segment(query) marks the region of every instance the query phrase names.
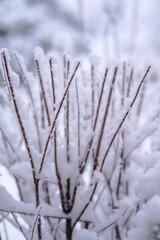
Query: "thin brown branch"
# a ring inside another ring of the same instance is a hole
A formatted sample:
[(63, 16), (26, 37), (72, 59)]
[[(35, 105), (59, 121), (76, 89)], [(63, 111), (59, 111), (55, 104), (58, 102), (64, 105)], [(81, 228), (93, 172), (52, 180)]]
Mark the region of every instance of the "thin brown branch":
[(116, 196), (119, 201), (119, 193), (121, 184), (122, 172), (123, 171), (122, 166), (119, 171), (118, 179), (117, 183), (116, 192)]
[(100, 95), (97, 108), (96, 113), (95, 121), (94, 122), (93, 130), (94, 132), (96, 128), (99, 115), (100, 107), (102, 99), (103, 94), (104, 92), (104, 88), (106, 81), (108, 72), (108, 68), (107, 67), (104, 75), (104, 78), (102, 83)]
[(10, 101), (12, 97), (11, 98), (11, 94), (9, 86), (7, 79), (7, 75), (5, 69), (5, 64), (2, 53), (1, 52), (2, 65), (4, 76), (3, 81), (4, 79), (4, 83), (7, 87), (8, 91), (8, 97), (9, 101)]
[(95, 77), (94, 66), (92, 63), (91, 68), (91, 89), (92, 93), (91, 98), (91, 108), (92, 106), (91, 111), (91, 117), (92, 115), (91, 120), (92, 126), (93, 128), (93, 120), (94, 114), (95, 108), (94, 110), (95, 106)]
[(44, 110), (44, 106), (42, 93), (40, 91), (40, 96), (41, 110), (41, 125), (42, 129), (45, 129), (45, 123)]
[(121, 236), (118, 224), (118, 222), (115, 227), (115, 232), (116, 238), (117, 240), (121, 240)]
[[(103, 81), (102, 83), (100, 95), (97, 108), (96, 113), (95, 119), (93, 127), (93, 131), (94, 133), (96, 128), (99, 115), (100, 107), (102, 99), (102, 98), (104, 92), (104, 88), (107, 77), (108, 71), (108, 67), (105, 72)], [(82, 174), (84, 170), (86, 165), (87, 165), (87, 162), (89, 157), (90, 151), (92, 147), (93, 141), (93, 136), (89, 142), (89, 145), (87, 145), (87, 149), (85, 157), (84, 162), (81, 163), (80, 170), (80, 174)]]
[(53, 102), (53, 112), (55, 109), (55, 101), (56, 103), (55, 89), (54, 79), (53, 70), (53, 65), (51, 57), (49, 60), (50, 68), (51, 78), (52, 88)]
[(136, 100), (141, 88), (144, 81), (149, 72), (151, 67), (149, 66), (142, 79), (139, 85), (134, 98), (133, 99), (130, 105), (130, 108), (129, 109), (124, 116), (117, 129), (112, 138), (110, 142), (107, 150), (103, 158), (102, 163), (100, 168), (100, 172), (102, 172), (103, 168), (106, 158), (107, 157), (111, 147), (117, 135), (125, 121), (133, 106)]
[[(39, 193), (39, 179), (36, 179), (36, 177), (34, 182), (35, 186), (35, 190), (36, 202), (36, 208), (38, 208), (40, 204)], [(38, 221), (37, 219), (38, 223), (37, 226), (38, 236), (38, 240), (41, 240), (42, 239), (41, 226), (41, 218), (42, 217), (38, 216)]]
[(33, 97), (31, 89), (29, 84), (28, 81), (25, 71), (24, 67), (22, 66), (21, 62), (17, 53), (15, 52), (14, 54), (19, 67), (22, 74), (23, 75), (24, 83), (25, 86), (31, 101), (33, 109), (33, 116), (34, 120), (37, 133), (38, 141), (39, 150), (40, 152), (42, 151), (41, 146), (41, 141), (40, 132), (39, 128), (37, 115), (36, 110), (35, 102)]
[(64, 55), (63, 58), (63, 70), (64, 84), (64, 89), (66, 86), (66, 55)]
[(124, 222), (123, 225), (123, 227), (125, 227), (129, 221), (134, 211), (132, 209), (130, 213)]
[(127, 93), (126, 97), (129, 97), (130, 95), (131, 84), (133, 79), (134, 68), (131, 68), (131, 70), (129, 80), (127, 91)]
[(96, 190), (98, 183), (96, 182), (93, 188), (92, 192), (88, 201), (86, 204), (77, 218), (74, 222), (72, 226), (72, 228), (73, 230), (78, 221), (80, 221), (80, 219), (86, 210), (92, 200)]
[[(23, 125), (19, 111), (15, 96), (14, 91), (11, 80), (9, 72), (7, 60), (5, 54), (5, 52), (2, 52), (2, 55), (4, 62), (5, 69), (9, 86), (12, 98), (15, 111), (18, 121), (21, 131), (25, 144), (27, 152), (29, 157), (32, 170), (32, 174), (35, 187), (35, 193), (36, 203), (36, 207), (38, 207), (39, 203), (39, 183), (38, 185), (39, 180), (36, 179), (36, 175), (34, 163), (33, 159), (29, 145), (27, 137), (24, 126)], [(39, 221), (38, 228), (39, 229), (38, 231), (40, 234), (40, 230), (41, 226)], [(38, 239), (41, 240), (41, 236), (39, 234)]]
[(78, 156), (79, 168), (80, 166), (80, 155), (81, 155), (80, 151), (81, 145), (81, 140), (80, 142), (81, 138), (80, 125), (80, 111), (79, 96), (77, 82), (77, 78), (75, 82), (76, 86), (76, 94), (77, 106), (78, 120), (78, 125), (77, 123), (78, 127), (77, 125), (78, 129), (78, 143), (77, 141), (78, 149)]
[(138, 117), (141, 113), (144, 100), (146, 88), (146, 82), (145, 82), (142, 89), (139, 99), (139, 103), (137, 109), (137, 115)]
[(43, 166), (46, 154), (48, 147), (51, 137), (53, 131), (58, 117), (64, 101), (70, 86), (77, 71), (80, 64), (80, 62), (79, 62), (76, 67), (74, 72), (71, 77), (69, 82), (68, 83), (64, 94), (61, 101), (59, 106), (56, 112), (55, 117), (52, 124), (51, 129), (48, 136), (45, 146), (45, 147), (42, 158), (40, 166), (39, 173), (42, 171)]
[[(70, 100), (69, 89), (67, 93), (67, 97), (66, 101), (67, 99), (66, 112), (66, 147), (67, 149), (66, 148), (67, 154), (67, 162), (70, 162), (70, 121), (69, 117), (70, 113)], [(69, 77), (70, 67), (70, 63), (71, 62), (67, 61), (67, 83), (69, 79), (68, 79)]]
[(96, 152), (94, 161), (93, 172), (95, 171), (98, 165), (98, 160), (101, 144), (104, 132), (104, 129), (105, 127), (108, 114), (111, 101), (113, 89), (117, 74), (118, 68), (119, 67), (115, 67), (114, 73), (113, 75), (112, 82), (109, 93), (107, 101), (107, 106), (106, 104), (105, 112), (103, 117), (103, 121), (100, 132), (99, 138), (98, 140)]
[(123, 66), (123, 71), (122, 84), (122, 93), (121, 97), (122, 96), (121, 102), (122, 108), (124, 106), (124, 102), (125, 90), (125, 85), (126, 71), (126, 64), (124, 61)]
[(9, 87), (11, 94), (14, 106), (16, 114), (19, 124), (23, 138), (25, 143), (26, 149), (27, 150), (31, 165), (33, 176), (34, 180), (35, 178), (35, 168), (31, 152), (28, 141), (26, 134), (21, 118), (17, 104), (15, 96), (14, 91), (11, 80), (9, 72), (8, 65), (5, 54), (5, 52), (2, 52), (2, 56), (4, 61), (5, 71), (6, 73), (9, 86)]
[(45, 91), (42, 78), (40, 68), (39, 61), (37, 60), (35, 60), (37, 71), (40, 83), (41, 91), (42, 91), (42, 95), (44, 102), (45, 109), (47, 117), (48, 125), (49, 127), (51, 125), (50, 116), (48, 106), (46, 97), (45, 92)]

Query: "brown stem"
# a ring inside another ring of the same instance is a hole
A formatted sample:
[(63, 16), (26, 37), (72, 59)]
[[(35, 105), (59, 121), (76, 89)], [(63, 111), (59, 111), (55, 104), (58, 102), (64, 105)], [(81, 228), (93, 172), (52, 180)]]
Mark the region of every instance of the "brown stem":
[(77, 82), (77, 78), (75, 82), (76, 84), (76, 93), (77, 105), (78, 119), (78, 125), (77, 123), (78, 127), (78, 143), (77, 141), (78, 149), (78, 156), (79, 168), (80, 166), (80, 153), (81, 143), (80, 138), (81, 140), (80, 125), (80, 111), (79, 98), (78, 89)]
[(132, 67), (130, 74), (128, 86), (127, 91), (127, 95), (125, 96), (129, 97), (130, 95), (131, 84), (133, 79), (133, 74), (134, 70)]
[(45, 129), (45, 123), (44, 110), (44, 106), (42, 94), (40, 91), (40, 96), (41, 110), (41, 128), (44, 129)]
[(107, 101), (107, 106), (106, 104), (105, 112), (103, 118), (103, 122), (101, 128), (99, 137), (97, 145), (97, 148), (94, 161), (93, 172), (95, 171), (98, 165), (98, 159), (101, 145), (102, 139), (104, 133), (104, 129), (106, 124), (107, 116), (108, 116), (109, 108), (111, 101), (113, 89), (114, 84), (116, 79), (118, 68), (119, 67), (115, 67), (115, 69), (112, 81), (112, 85), (111, 85)]
[(53, 102), (53, 112), (55, 110), (54, 106), (56, 101), (55, 90), (54, 78), (53, 71), (53, 65), (51, 57), (49, 61), (50, 67), (51, 78), (52, 88)]
[(135, 102), (140, 90), (145, 79), (147, 75), (150, 70), (151, 67), (149, 66), (142, 79), (139, 85), (134, 98), (131, 103), (130, 106), (129, 110), (127, 111), (119, 125), (110, 142), (107, 150), (103, 158), (100, 170), (101, 173), (103, 169), (103, 168), (106, 158), (107, 157), (111, 147), (118, 133), (125, 121), (133, 106)]
[(71, 219), (67, 219), (66, 222), (66, 240), (72, 240), (72, 230), (73, 232), (72, 227), (72, 223)]
[(123, 71), (122, 84), (122, 93), (121, 106), (123, 107), (124, 106), (124, 102), (125, 90), (125, 85), (126, 71), (126, 64), (124, 61), (123, 66)]
[[(6, 60), (5, 52), (2, 52), (2, 55), (6, 72), (8, 82), (12, 98), (15, 110), (16, 115), (18, 120), (22, 135), (25, 143), (26, 149), (27, 150), (30, 161), (32, 172), (33, 179), (35, 187), (35, 193), (36, 203), (36, 207), (38, 207), (39, 203), (39, 187), (38, 182), (40, 181), (36, 179), (36, 175), (34, 163), (31, 152), (28, 141), (24, 126), (23, 125), (19, 111), (17, 103), (15, 96), (14, 91), (11, 80), (8, 67), (7, 58)], [(38, 239), (41, 240), (41, 223), (42, 222), (38, 221), (38, 227), (37, 225), (38, 233)]]
[(121, 240), (121, 237), (119, 227), (117, 223), (115, 227), (116, 238), (117, 240)]
[(21, 118), (17, 104), (15, 96), (14, 91), (11, 80), (10, 76), (7, 62), (5, 54), (5, 52), (2, 52), (2, 56), (4, 61), (5, 68), (7, 77), (10, 90), (14, 106), (16, 114), (19, 124), (21, 131), (25, 144), (27, 150), (31, 165), (33, 176), (33, 180), (35, 177), (35, 168), (31, 152), (28, 141), (26, 134)]
[(41, 74), (40, 70), (39, 61), (37, 60), (35, 60), (36, 65), (39, 79), (40, 83), (40, 85), (41, 89), (44, 102), (44, 104), (46, 112), (48, 122), (48, 126), (52, 125), (51, 124), (49, 111), (46, 97), (45, 93), (45, 89), (44, 88)]
[(48, 136), (45, 146), (45, 147), (42, 158), (40, 166), (39, 173), (42, 171), (43, 166), (46, 154), (48, 147), (51, 137), (53, 131), (58, 117), (64, 101), (69, 88), (71, 83), (72, 82), (75, 75), (77, 71), (80, 64), (80, 61), (77, 65), (73, 74), (71, 77), (70, 81), (69, 81), (64, 94), (61, 101), (58, 109), (55, 115), (55, 117), (52, 124), (51, 129)]
[[(69, 117), (70, 105), (69, 90), (67, 93), (67, 101), (66, 116), (66, 146), (67, 150), (66, 148), (67, 154), (67, 162), (70, 162), (70, 152), (69, 154), (70, 150), (70, 128), (69, 123), (70, 125), (69, 119), (70, 121)], [(69, 79), (70, 64), (69, 60), (68, 62), (67, 60), (67, 81), (69, 80), (68, 77)]]
[(16, 59), (21, 72), (22, 72), (23, 77), (24, 81), (24, 84), (25, 86), (31, 101), (33, 108), (33, 117), (35, 122), (36, 132), (37, 130), (38, 142), (39, 149), (40, 153), (42, 151), (41, 146), (41, 140), (39, 127), (38, 122), (38, 118), (37, 116), (35, 103), (32, 93), (30, 86), (28, 82), (27, 76), (26, 75), (25, 70), (22, 65), (20, 61), (19, 57), (17, 53), (13, 53), (15, 54), (15, 57)]
[[(147, 75), (150, 70), (151, 67), (149, 66), (142, 79), (139, 85), (134, 98), (130, 106), (130, 110), (128, 110), (121, 122), (112, 139), (106, 152), (101, 165), (100, 172), (102, 172), (105, 160), (113, 143), (115, 138), (117, 135), (117, 134), (121, 128), (125, 120), (134, 104), (140, 90), (145, 79)], [(98, 185), (98, 182), (96, 182), (94, 186), (88, 202), (87, 203), (84, 207), (79, 215), (75, 221), (72, 227), (74, 229), (75, 226), (82, 216), (86, 210), (92, 200)]]
[[(35, 183), (34, 181), (35, 185), (35, 189), (36, 197), (36, 208), (38, 208), (39, 204), (40, 206), (39, 191), (39, 179), (35, 179)], [(37, 225), (38, 237), (39, 240), (43, 239), (42, 238), (41, 227), (41, 218), (38, 213)]]
[(84, 207), (79, 215), (72, 226), (72, 228), (73, 230), (75, 226), (82, 216), (86, 210), (92, 200), (96, 190), (98, 183), (99, 182), (96, 182), (93, 188), (92, 192), (88, 201)]
[[(99, 115), (100, 107), (102, 99), (103, 94), (104, 92), (104, 88), (108, 72), (108, 69), (106, 69), (104, 76), (103, 82), (102, 83), (100, 95), (97, 108), (96, 115), (93, 127), (93, 131), (94, 133), (96, 128)], [(81, 163), (80, 168), (80, 174), (82, 174), (84, 170), (86, 165), (87, 165), (87, 162), (89, 157), (90, 151), (92, 147), (93, 141), (93, 137), (92, 137), (87, 148), (88, 149), (85, 156), (84, 162)]]
[(91, 68), (91, 88), (92, 92), (91, 99), (91, 106), (92, 106), (91, 110), (91, 114), (92, 118), (91, 117), (92, 128), (93, 126), (93, 120), (94, 114), (95, 108), (94, 110), (95, 106), (95, 75), (94, 70), (94, 66), (92, 63)]
[(139, 103), (137, 109), (137, 116), (140, 116), (141, 113), (144, 100), (146, 88), (146, 82), (145, 82), (142, 89), (139, 99)]

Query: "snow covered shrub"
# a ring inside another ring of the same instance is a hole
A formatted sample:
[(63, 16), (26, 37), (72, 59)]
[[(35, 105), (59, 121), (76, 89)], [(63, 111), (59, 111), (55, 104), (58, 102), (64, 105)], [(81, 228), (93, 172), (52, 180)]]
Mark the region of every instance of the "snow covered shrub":
[(143, 118), (143, 128), (141, 124), (141, 118), (144, 89), (141, 93), (139, 102), (135, 105), (137, 99), (150, 68), (142, 75), (140, 80), (135, 77), (133, 68), (125, 63), (116, 67), (112, 66), (102, 71), (98, 69), (96, 61), (91, 61), (91, 76), (87, 78), (79, 61), (75, 62), (68, 56), (59, 57), (45, 56), (39, 47), (35, 52), (35, 64), (37, 71), (37, 78), (27, 71), (23, 58), (16, 51), (14, 54), (20, 70), (19, 76), (13, 71), (10, 65), (10, 58), (6, 50), (1, 51), (1, 76), (5, 85), (0, 91), (3, 101), (0, 107), (1, 114), (0, 123), (0, 163), (6, 167), (13, 176), (19, 192), (19, 201), (15, 200), (4, 187), (0, 186), (0, 194), (1, 198), (0, 205), (1, 221), (9, 221), (14, 227), (19, 229), (25, 239), (68, 239), (107, 239), (121, 239), (125, 237), (130, 226), (130, 219), (136, 212), (139, 199), (135, 195), (136, 177), (143, 171), (138, 169), (136, 163), (131, 157), (137, 150), (139, 158), (143, 158), (143, 151), (140, 147), (143, 141), (155, 131), (155, 125), (150, 126)]

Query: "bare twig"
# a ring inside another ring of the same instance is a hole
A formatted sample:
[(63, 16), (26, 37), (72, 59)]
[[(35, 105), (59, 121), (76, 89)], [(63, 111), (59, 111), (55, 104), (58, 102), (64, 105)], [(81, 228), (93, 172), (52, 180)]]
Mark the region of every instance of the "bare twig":
[(48, 148), (49, 142), (51, 138), (51, 135), (53, 131), (58, 117), (64, 101), (66, 96), (71, 83), (72, 82), (75, 75), (77, 71), (80, 64), (80, 62), (79, 62), (76, 67), (74, 72), (71, 77), (69, 82), (68, 83), (64, 94), (60, 103), (59, 107), (56, 112), (55, 117), (52, 124), (51, 129), (48, 136), (45, 146), (45, 147), (42, 158), (40, 166), (39, 173), (42, 171), (43, 166), (46, 154)]
[[(39, 180), (36, 179), (36, 175), (34, 162), (33, 159), (29, 145), (27, 137), (24, 126), (23, 125), (19, 111), (15, 96), (14, 91), (11, 80), (9, 72), (8, 65), (6, 57), (5, 52), (2, 52), (2, 57), (4, 61), (4, 64), (6, 72), (8, 82), (10, 91), (11, 93), (12, 98), (15, 110), (15, 111), (18, 121), (21, 131), (23, 137), (30, 161), (31, 166), (32, 170), (32, 174), (35, 188), (35, 195), (36, 203), (36, 207), (38, 207), (39, 203)], [(40, 221), (37, 227), (38, 227), (38, 239), (41, 240), (41, 226)]]
[(39, 61), (37, 60), (35, 60), (36, 65), (39, 79), (40, 83), (40, 85), (41, 89), (44, 102), (44, 104), (46, 112), (48, 122), (48, 126), (52, 125), (51, 124), (49, 111), (46, 97), (45, 92), (44, 85), (43, 87), (43, 82), (40, 70)]
[(88, 201), (85, 205), (84, 207), (74, 222), (72, 226), (72, 228), (73, 230), (78, 221), (80, 221), (80, 219), (86, 210), (92, 200), (96, 190), (98, 183), (96, 182), (93, 188), (92, 192)]
[(45, 129), (45, 123), (44, 110), (44, 106), (42, 94), (40, 91), (40, 96), (41, 110), (41, 125), (42, 129)]
[(21, 63), (19, 56), (15, 51), (14, 54), (16, 59), (21, 72), (22, 72), (23, 77), (24, 81), (24, 84), (25, 86), (31, 101), (33, 108), (33, 116), (35, 123), (35, 125), (37, 133), (38, 141), (39, 149), (40, 153), (42, 151), (41, 146), (41, 140), (39, 127), (38, 122), (38, 118), (37, 116), (35, 103), (32, 93), (30, 86), (28, 82), (27, 76), (24, 68)]
[(101, 145), (102, 139), (104, 133), (104, 129), (106, 122), (109, 110), (109, 108), (111, 101), (113, 89), (114, 84), (116, 79), (118, 68), (119, 67), (115, 67), (115, 69), (113, 77), (112, 82), (109, 93), (107, 101), (107, 105), (105, 109), (105, 114), (104, 112), (103, 120), (100, 132), (99, 138), (98, 140), (96, 152), (94, 161), (93, 172), (95, 171), (98, 165), (98, 159)]
[(93, 120), (94, 114), (95, 108), (94, 110), (95, 106), (95, 73), (94, 66), (92, 63), (91, 68), (91, 89), (92, 93), (91, 98), (91, 107), (92, 105), (91, 109), (91, 113), (92, 119), (91, 117), (92, 128), (93, 126)]
[[(105, 160), (114, 141), (114, 140), (122, 126), (130, 111), (134, 104), (139, 92), (144, 81), (151, 67), (149, 66), (142, 79), (139, 85), (134, 98), (133, 99), (133, 100), (130, 105), (130, 108), (126, 113), (124, 117), (120, 123), (115, 133), (112, 138), (108, 148), (105, 154), (100, 168), (100, 172), (102, 172)], [(79, 215), (73, 224), (72, 228), (73, 227), (74, 228), (76, 224), (80, 219), (86, 210), (92, 200), (98, 185), (98, 182), (96, 182), (94, 186), (91, 194), (89, 199), (87, 203), (84, 207)]]
[[(66, 144), (67, 158), (67, 162), (70, 162), (70, 116), (69, 118), (70, 114), (70, 100), (69, 89), (67, 93), (67, 97), (66, 101), (67, 99), (66, 110)], [(68, 79), (69, 77), (70, 67), (70, 63), (71, 62), (67, 61), (67, 83), (69, 79)]]
[(31, 152), (28, 141), (26, 134), (21, 118), (17, 104), (15, 96), (14, 91), (11, 80), (9, 72), (8, 65), (5, 54), (5, 52), (2, 52), (2, 56), (4, 61), (5, 71), (6, 73), (9, 86), (9, 87), (11, 94), (14, 106), (17, 117), (21, 131), (25, 144), (27, 150), (31, 165), (32, 168), (33, 178), (35, 178), (35, 168)]
[(138, 117), (141, 113), (144, 100), (146, 88), (146, 82), (145, 82), (142, 89), (139, 99), (139, 103), (137, 109), (137, 115)]
[[(108, 72), (108, 68), (107, 68), (104, 75), (104, 78), (102, 83), (100, 95), (97, 108), (96, 113), (95, 119), (93, 127), (93, 131), (94, 133), (97, 125), (97, 123), (99, 114), (100, 108), (101, 103), (103, 94), (104, 92), (104, 88)], [(87, 149), (85, 157), (84, 162), (81, 163), (80, 168), (80, 174), (82, 174), (84, 170), (88, 160), (90, 152), (93, 142), (93, 140), (94, 136), (93, 135), (90, 141), (89, 140), (89, 145), (87, 145)]]
[(103, 158), (102, 163), (100, 168), (100, 172), (102, 172), (103, 168), (106, 158), (107, 157), (111, 147), (118, 133), (122, 126), (125, 121), (125, 120), (130, 112), (135, 102), (140, 90), (145, 79), (147, 75), (150, 70), (151, 67), (149, 66), (147, 70), (144, 75), (144, 76), (141, 81), (136, 92), (135, 96), (130, 105), (130, 108), (129, 109), (124, 116), (118, 127), (111, 140), (108, 147), (106, 152)]
[(77, 78), (75, 82), (76, 86), (76, 94), (77, 106), (78, 120), (78, 125), (77, 123), (78, 127), (77, 125), (78, 131), (78, 145), (77, 143), (78, 147), (78, 156), (79, 168), (80, 166), (80, 154), (81, 156), (80, 150), (81, 144), (80, 139), (81, 139), (80, 124), (80, 112), (79, 97), (78, 89), (77, 82)]
[(51, 78), (52, 88), (53, 102), (53, 112), (55, 109), (55, 101), (56, 103), (55, 89), (54, 79), (53, 70), (53, 65), (51, 57), (49, 60), (50, 68)]
[(126, 64), (124, 61), (123, 66), (123, 71), (122, 84), (122, 94), (121, 105), (124, 106), (124, 102), (125, 90), (125, 85), (126, 71)]
[(129, 80), (127, 91), (126, 97), (129, 97), (130, 95), (131, 84), (133, 79), (133, 74), (134, 70), (132, 67), (131, 70)]

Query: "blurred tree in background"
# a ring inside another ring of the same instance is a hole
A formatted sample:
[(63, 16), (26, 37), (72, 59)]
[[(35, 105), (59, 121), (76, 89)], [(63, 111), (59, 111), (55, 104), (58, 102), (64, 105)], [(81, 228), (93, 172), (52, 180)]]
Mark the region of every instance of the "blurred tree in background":
[(106, 60), (117, 58), (134, 57), (138, 55), (146, 59), (148, 55), (157, 55), (159, 52), (159, 38), (157, 35), (160, 23), (160, 13), (159, 15), (160, 3), (158, 0), (121, 0), (123, 1), (115, 0), (112, 1), (108, 0), (86, 0), (70, 0), (66, 1), (58, 0), (48, 0), (44, 1), (40, 0), (2, 0), (0, 3), (0, 47), (6, 47), (10, 50), (16, 50), (25, 55), (29, 63), (31, 54), (29, 54), (37, 45), (42, 47), (46, 51), (55, 50), (59, 52), (67, 51), (73, 55), (83, 57), (92, 52), (101, 56)]

